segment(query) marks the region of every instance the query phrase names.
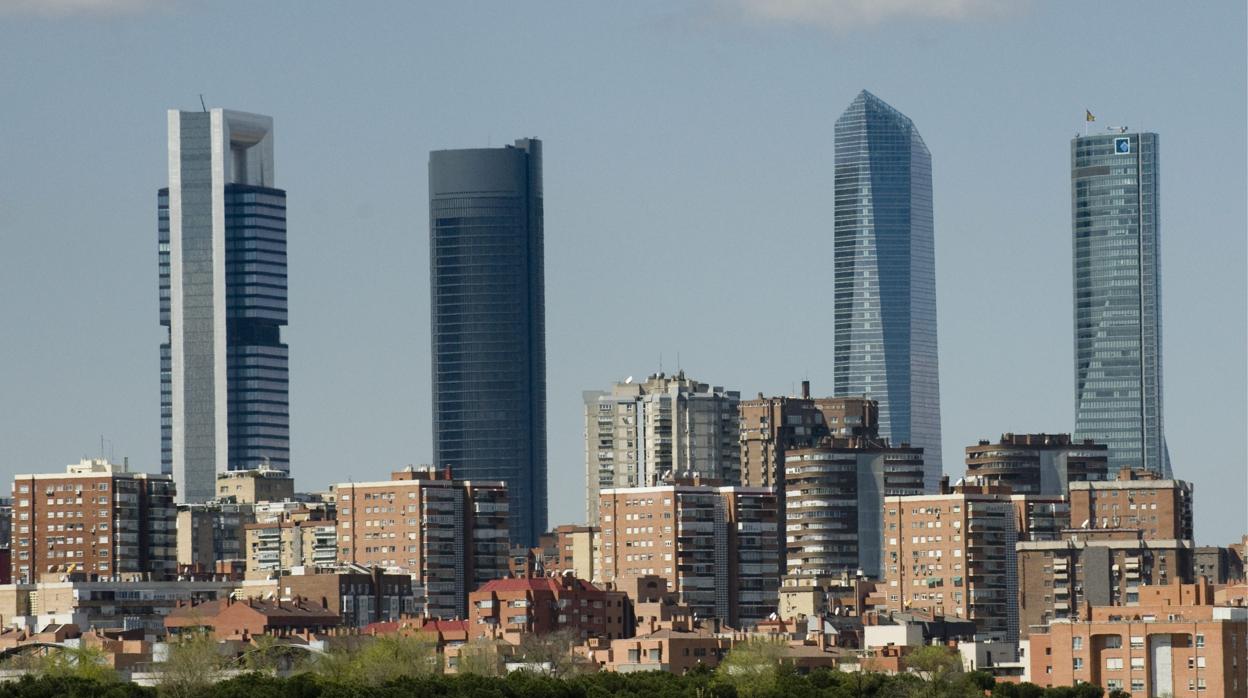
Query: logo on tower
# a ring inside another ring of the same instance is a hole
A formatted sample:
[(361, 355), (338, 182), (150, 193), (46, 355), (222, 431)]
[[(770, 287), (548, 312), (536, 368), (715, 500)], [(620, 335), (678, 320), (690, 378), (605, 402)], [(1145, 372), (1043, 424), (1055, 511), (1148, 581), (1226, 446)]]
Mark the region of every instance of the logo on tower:
[(1121, 138), (1115, 138), (1114, 143), (1116, 154), (1129, 154), (1131, 151), (1130, 139), (1123, 137)]

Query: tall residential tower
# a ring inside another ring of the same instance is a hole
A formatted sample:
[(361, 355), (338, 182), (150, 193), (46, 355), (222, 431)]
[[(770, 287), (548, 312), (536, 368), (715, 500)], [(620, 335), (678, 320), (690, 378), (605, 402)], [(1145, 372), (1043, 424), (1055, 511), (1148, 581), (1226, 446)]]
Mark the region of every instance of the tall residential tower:
[(912, 121), (864, 89), (835, 124), (834, 333), (834, 396), (841, 397), (863, 396), (879, 402), (879, 434), (896, 447), (904, 443), (924, 449), (925, 489), (936, 490), (942, 473), (939, 389), (937, 350), (931, 162), (929, 152)]
[(546, 528), (547, 510), (542, 170), (541, 141), (524, 138), (504, 148), (433, 151), (429, 160), (433, 434), (433, 456), (437, 468), (450, 467), (456, 479), (502, 481), (507, 485), (510, 502), (510, 530), (513, 543), (533, 546)]
[(280, 330), (287, 322), (286, 195), (274, 186), (273, 126), (271, 117), (213, 108), (205, 111), (168, 111), (168, 187), (158, 192), (160, 321), (169, 334), (161, 346), (161, 431), (163, 472), (172, 473), (180, 502), (199, 502), (213, 498), (217, 473), (258, 468), (263, 464), (288, 472), (289, 468), (288, 352)]
[(1075, 360), (1075, 439), (1091, 439), (1108, 445), (1110, 474), (1124, 467), (1139, 467), (1169, 477), (1171, 470), (1163, 428), (1158, 153), (1157, 133), (1123, 133), (1075, 137), (1071, 143), (1071, 163)]

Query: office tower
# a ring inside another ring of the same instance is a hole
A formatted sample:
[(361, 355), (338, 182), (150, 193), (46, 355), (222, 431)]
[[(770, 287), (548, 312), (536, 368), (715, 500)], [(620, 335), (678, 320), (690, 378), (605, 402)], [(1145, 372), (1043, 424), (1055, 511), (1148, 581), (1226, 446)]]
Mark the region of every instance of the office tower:
[(739, 393), (687, 378), (682, 370), (675, 375), (653, 374), (642, 384), (627, 380), (613, 385), (610, 391), (583, 391), (585, 410), (587, 504), (587, 521), (592, 525), (597, 519), (598, 494), (602, 489), (657, 485), (672, 477), (685, 478), (696, 476), (735, 484), (740, 481), (739, 414)]
[(507, 484), (511, 510), (510, 537), (518, 545), (534, 546), (547, 524), (542, 149), (539, 139), (522, 139), (504, 148), (433, 151), (429, 159), (433, 442), (434, 462), (438, 468), (450, 467), (457, 479), (502, 481)]
[(926, 489), (936, 491), (942, 472), (935, 292), (931, 162), (929, 152), (912, 121), (864, 89), (835, 124), (834, 328), (833, 367), (835, 396), (863, 396), (879, 401), (879, 434), (895, 445), (906, 444), (924, 449)]
[(1073, 138), (1071, 145), (1071, 162), (1075, 359), (1075, 439), (1091, 439), (1108, 445), (1110, 476), (1121, 467), (1144, 468), (1169, 478), (1171, 471), (1163, 424), (1161, 321), (1160, 236), (1158, 214), (1159, 176), (1158, 134), (1126, 132)]
[(1071, 482), (1105, 480), (1107, 472), (1108, 446), (1090, 441), (1074, 442), (1068, 434), (1021, 434), (1005, 433), (996, 444), (982, 439), (977, 445), (966, 447), (966, 483), (1008, 487), (1017, 494), (1065, 495)]
[(817, 447), (790, 450), (786, 458), (785, 475), (785, 514), (787, 573), (793, 575), (832, 577), (859, 573), (878, 578), (882, 575), (883, 529), (883, 506), (885, 497), (924, 494), (924, 455), (921, 449), (910, 447), (891, 447), (874, 438), (858, 437), (825, 437)]
[(91, 576), (140, 575), (150, 579), (171, 578), (176, 571), (176, 518), (174, 485), (171, 476), (130, 472), (127, 465), (92, 458), (67, 466), (65, 473), (20, 474), (14, 476), (12, 580), (32, 584), (47, 572), (80, 572)]
[(162, 471), (173, 475), (180, 502), (201, 502), (213, 498), (217, 473), (258, 468), (263, 465), (289, 471), (288, 350), (280, 335), (287, 320), (286, 193), (274, 187), (273, 133), (271, 117), (213, 108), (208, 111), (168, 111), (169, 186), (158, 193), (159, 233), (160, 321), (169, 334), (161, 347), (161, 415)]
[(599, 507), (602, 536), (601, 580), (617, 589), (636, 588), (639, 577), (653, 574), (666, 579), (680, 601), (702, 617), (716, 617), (733, 628), (750, 626), (765, 618), (777, 608), (779, 580), (776, 572), (779, 560), (776, 495), (771, 489), (704, 484), (694, 478), (654, 487), (612, 488), (601, 490)]
[(445, 619), (466, 617), (467, 594), (489, 581), (506, 576), (508, 569), (508, 490), (503, 482), (452, 480), (445, 470), (417, 470), (410, 468), (392, 473), (389, 481), (342, 483), (335, 486), (337, 496), (339, 563), (406, 571), (419, 577), (426, 599), (428, 614)]
[(1151, 471), (1122, 468), (1113, 480), (1078, 482), (1071, 483), (1069, 491), (1072, 524), (1078, 528), (1136, 529), (1147, 539), (1182, 539), (1189, 540), (1194, 538), (1193, 512), (1193, 486), (1182, 480), (1162, 479)]

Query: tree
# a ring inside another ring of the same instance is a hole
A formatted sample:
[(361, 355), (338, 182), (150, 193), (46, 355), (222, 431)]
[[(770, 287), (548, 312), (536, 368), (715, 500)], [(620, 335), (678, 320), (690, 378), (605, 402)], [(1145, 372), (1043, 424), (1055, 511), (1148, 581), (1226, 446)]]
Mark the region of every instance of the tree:
[(189, 698), (206, 693), (213, 683), (220, 679), (225, 662), (216, 641), (208, 631), (187, 631), (174, 638), (170, 638), (166, 660), (160, 666), (160, 677), (158, 684), (160, 694), (172, 698)]
[(457, 670), (459, 674), (489, 677), (497, 677), (505, 674), (504, 659), (499, 643), (504, 641), (485, 638), (478, 638), (461, 645), (458, 650)]
[(316, 672), (335, 682), (343, 684), (354, 683), (375, 686), (401, 678), (427, 676), (441, 673), (441, 659), (434, 640), (423, 633), (408, 635), (383, 635), (370, 638), (353, 650), (339, 649), (319, 658), (316, 664)]
[(574, 648), (581, 640), (573, 629), (563, 629), (543, 634), (527, 634), (523, 636), (516, 652), (516, 661), (524, 663), (535, 669), (540, 667), (539, 672), (555, 678), (563, 678), (593, 671), (597, 668), (588, 658), (575, 653)]
[(752, 638), (742, 642), (736, 643), (720, 663), (716, 673), (722, 681), (735, 687), (738, 694), (742, 696), (754, 696), (767, 694), (775, 688), (779, 678), (785, 647), (783, 641), (761, 638)]

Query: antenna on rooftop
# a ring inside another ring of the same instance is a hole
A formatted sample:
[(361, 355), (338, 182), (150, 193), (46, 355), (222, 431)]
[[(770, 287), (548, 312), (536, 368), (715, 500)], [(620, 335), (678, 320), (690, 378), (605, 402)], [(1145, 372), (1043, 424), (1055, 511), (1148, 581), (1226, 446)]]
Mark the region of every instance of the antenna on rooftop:
[(205, 112), (207, 112), (206, 105), (204, 101), (203, 95), (204, 94), (200, 92), (199, 97), (201, 104), (201, 109)]

